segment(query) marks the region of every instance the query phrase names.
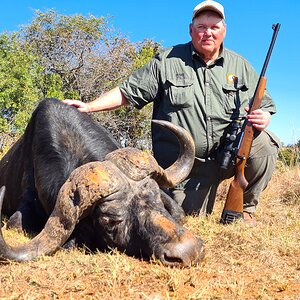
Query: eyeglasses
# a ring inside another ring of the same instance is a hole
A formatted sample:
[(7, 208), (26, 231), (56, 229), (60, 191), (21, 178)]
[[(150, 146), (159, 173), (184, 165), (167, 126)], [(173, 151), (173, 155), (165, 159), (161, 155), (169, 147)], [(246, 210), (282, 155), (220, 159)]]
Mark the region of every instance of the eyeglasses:
[(213, 25), (209, 27), (204, 25), (196, 25), (198, 26), (194, 26), (197, 31), (201, 33), (205, 33), (206, 32), (209, 30), (211, 31), (209, 32), (215, 33), (221, 30), (222, 28), (221, 26), (217, 25)]

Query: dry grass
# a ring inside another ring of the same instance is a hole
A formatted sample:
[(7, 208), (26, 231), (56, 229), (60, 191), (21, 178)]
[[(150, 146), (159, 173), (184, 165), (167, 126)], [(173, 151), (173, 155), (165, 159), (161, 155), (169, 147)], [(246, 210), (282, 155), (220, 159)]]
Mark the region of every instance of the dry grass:
[[(300, 185), (299, 168), (287, 169), (281, 167), (275, 174), (270, 185), (263, 195), (256, 215), (258, 223), (257, 227), (251, 228), (242, 223), (224, 226), (219, 224), (219, 218), (224, 204), (222, 195), (226, 194), (227, 182), (221, 187), (219, 199), (216, 204), (214, 214), (209, 217), (188, 217), (186, 225), (189, 229), (203, 238), (205, 242), (206, 256), (201, 265), (185, 269), (168, 268), (155, 261), (149, 263), (132, 258), (116, 251), (87, 255), (82, 250), (60, 251), (51, 257), (42, 257), (36, 261), (27, 263), (9, 263), (0, 265), (0, 299), (146, 299), (247, 299), (300, 299), (300, 289)], [(11, 243), (17, 240), (23, 241), (28, 238), (11, 231), (4, 231), (6, 239)]]

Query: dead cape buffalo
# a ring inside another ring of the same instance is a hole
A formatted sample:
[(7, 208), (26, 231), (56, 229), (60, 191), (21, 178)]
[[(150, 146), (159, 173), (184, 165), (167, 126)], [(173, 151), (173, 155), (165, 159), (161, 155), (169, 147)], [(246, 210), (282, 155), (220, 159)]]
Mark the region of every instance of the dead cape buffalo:
[(152, 156), (134, 148), (120, 148), (114, 139), (100, 125), (95, 123), (87, 114), (81, 113), (75, 108), (55, 99), (45, 99), (39, 103), (33, 114), (24, 134), (3, 157), (0, 163), (1, 204), (3, 212), (9, 218), (6, 226), (26, 230), (39, 229), (40, 233), (24, 245), (12, 247), (6, 243), (0, 229), (0, 258), (4, 260), (25, 261), (31, 260), (41, 255), (50, 255), (67, 243), (74, 245), (85, 245), (91, 249), (117, 248), (129, 255), (148, 258), (153, 255), (166, 265), (173, 266), (188, 266), (201, 260), (202, 256), (202, 241), (193, 235), (181, 225), (181, 220), (184, 215), (182, 209), (160, 188), (174, 186), (188, 175), (194, 160), (194, 146), (192, 138), (185, 130), (165, 121), (155, 121), (160, 125), (170, 130), (176, 135), (181, 146), (181, 152), (176, 162), (165, 170), (160, 167)]

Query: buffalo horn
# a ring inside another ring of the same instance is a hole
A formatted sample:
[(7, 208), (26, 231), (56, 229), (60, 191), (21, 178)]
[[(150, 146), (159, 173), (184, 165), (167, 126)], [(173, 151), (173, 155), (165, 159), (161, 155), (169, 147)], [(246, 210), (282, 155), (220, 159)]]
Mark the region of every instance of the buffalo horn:
[(175, 162), (171, 166), (164, 170), (163, 174), (159, 180), (157, 181), (160, 186), (166, 188), (174, 187), (186, 178), (190, 172), (193, 166), (195, 157), (195, 145), (193, 139), (191, 135), (188, 131), (181, 127), (177, 126), (172, 123), (166, 121), (158, 120), (153, 120), (153, 123), (157, 124), (163, 127), (168, 129), (175, 134), (177, 138), (180, 145), (180, 152), (179, 156)]
[[(54, 209), (41, 232), (26, 244), (14, 247), (9, 246), (4, 239), (0, 228), (0, 258), (5, 260), (24, 261), (32, 260), (41, 255), (48, 255), (52, 254), (67, 241), (79, 220), (88, 212), (97, 201), (113, 193), (119, 189), (115, 174), (116, 171), (110, 162), (93, 162), (84, 165), (74, 170), (71, 174), (69, 178), (60, 189)], [(3, 186), (0, 191), (0, 216), (1, 214), (2, 204), (5, 190)]]

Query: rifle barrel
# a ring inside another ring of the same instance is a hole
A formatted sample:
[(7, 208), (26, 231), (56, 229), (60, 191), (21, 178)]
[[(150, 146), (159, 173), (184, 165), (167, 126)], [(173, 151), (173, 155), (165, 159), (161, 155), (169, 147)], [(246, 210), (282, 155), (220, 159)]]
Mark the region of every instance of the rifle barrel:
[[(263, 65), (261, 73), (259, 77), (259, 78), (254, 95), (256, 95), (261, 80), (265, 75), (266, 70), (271, 56), (276, 39), (281, 25), (278, 23), (272, 25), (273, 33), (272, 39), (267, 53), (266, 58)], [(249, 106), (249, 107), (251, 111), (252, 104), (254, 99), (252, 99)]]
[(272, 29), (274, 30), (272, 38), (267, 54), (266, 59), (263, 66), (260, 77), (266, 76), (265, 75), (265, 74), (270, 58), (271, 54), (273, 50), (274, 45), (279, 31), (281, 24), (277, 23), (272, 25)]

